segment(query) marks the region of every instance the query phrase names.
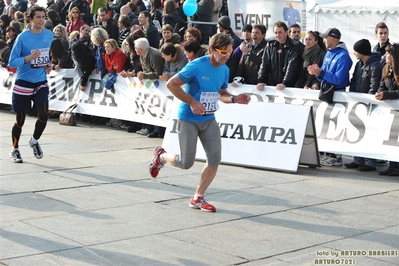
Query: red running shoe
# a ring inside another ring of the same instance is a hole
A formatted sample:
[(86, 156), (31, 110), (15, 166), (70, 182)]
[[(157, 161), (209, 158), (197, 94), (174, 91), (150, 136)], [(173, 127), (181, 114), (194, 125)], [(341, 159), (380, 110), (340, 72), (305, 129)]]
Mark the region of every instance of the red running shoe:
[(150, 173), (153, 178), (156, 178), (160, 170), (164, 165), (161, 160), (160, 157), (161, 153), (162, 154), (167, 152), (160, 146), (159, 146), (155, 149), (154, 153), (153, 158), (150, 163), (149, 167)]
[(193, 196), (191, 199), (189, 205), (189, 207), (194, 208), (200, 209), (200, 210), (208, 212), (215, 212), (216, 210), (216, 208), (212, 205), (207, 202), (204, 198), (204, 196), (197, 196), (199, 197), (195, 200)]

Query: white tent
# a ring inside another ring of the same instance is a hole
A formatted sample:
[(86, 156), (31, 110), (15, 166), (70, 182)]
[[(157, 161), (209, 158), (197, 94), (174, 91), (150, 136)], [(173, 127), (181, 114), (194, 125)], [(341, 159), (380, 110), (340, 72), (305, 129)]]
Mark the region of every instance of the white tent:
[(375, 35), (375, 25), (380, 22), (385, 22), (389, 29), (391, 43), (399, 41), (399, 5), (397, 0), (383, 0), (379, 1), (373, 0), (348, 0), (331, 3), (320, 3), (316, 0), (314, 5), (307, 5), (307, 30), (317, 30), (324, 33), (328, 28), (335, 27), (339, 29), (342, 35), (341, 40), (345, 42), (350, 53), (353, 54), (353, 44), (358, 40), (365, 38), (369, 40), (373, 47), (377, 42)]

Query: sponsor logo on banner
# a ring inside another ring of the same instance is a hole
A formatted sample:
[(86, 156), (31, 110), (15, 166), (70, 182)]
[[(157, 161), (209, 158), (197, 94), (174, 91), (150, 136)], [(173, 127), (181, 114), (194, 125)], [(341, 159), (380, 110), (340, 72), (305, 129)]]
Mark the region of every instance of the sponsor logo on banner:
[[(318, 91), (289, 88), (277, 92), (273, 87), (267, 87), (262, 91), (256, 90), (256, 86), (246, 85), (241, 85), (239, 90), (229, 86), (228, 91), (234, 94), (245, 92), (250, 93), (252, 101), (247, 107), (257, 102), (312, 106), (315, 122), (319, 150), (331, 152), (365, 157), (399, 161), (399, 100), (378, 101), (371, 95), (361, 93), (341, 92), (336, 92), (334, 96), (334, 103), (330, 105), (318, 100)], [(79, 89), (80, 79), (72, 69), (49, 73), (48, 79), (50, 86), (50, 92), (49, 109), (63, 111), (73, 103), (80, 103), (77, 109), (78, 113), (121, 119), (166, 127), (169, 120), (174, 98), (166, 87), (166, 82), (155, 80), (148, 80), (140, 81), (135, 78), (123, 78), (119, 76), (113, 90), (106, 90), (101, 84), (99, 74), (91, 75), (86, 89), (83, 93)], [(295, 135), (286, 127), (282, 132), (281, 127), (271, 124), (263, 124), (259, 122), (248, 125), (237, 123), (227, 114), (225, 118), (217, 110), (216, 117), (221, 129), (221, 136), (235, 141), (250, 138), (257, 143), (273, 141), (277, 142), (286, 141), (288, 145), (297, 140)], [(4, 68), (0, 68), (0, 103), (11, 104), (13, 83), (15, 76)], [(263, 116), (276, 115), (275, 112), (259, 114), (254, 110), (244, 115), (259, 117)], [(291, 119), (295, 122), (296, 114), (292, 113)]]

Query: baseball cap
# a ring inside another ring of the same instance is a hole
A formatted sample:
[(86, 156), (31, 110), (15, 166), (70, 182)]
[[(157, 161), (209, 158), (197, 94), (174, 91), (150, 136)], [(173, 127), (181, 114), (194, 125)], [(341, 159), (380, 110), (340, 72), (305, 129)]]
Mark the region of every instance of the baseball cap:
[(244, 25), (244, 27), (242, 29), (243, 32), (248, 31), (252, 32), (252, 26), (249, 24), (248, 24)]
[(330, 36), (334, 38), (339, 39), (341, 38), (341, 34), (339, 30), (335, 28), (329, 28), (327, 31), (321, 34), (320, 35), (321, 38), (327, 38), (325, 37)]

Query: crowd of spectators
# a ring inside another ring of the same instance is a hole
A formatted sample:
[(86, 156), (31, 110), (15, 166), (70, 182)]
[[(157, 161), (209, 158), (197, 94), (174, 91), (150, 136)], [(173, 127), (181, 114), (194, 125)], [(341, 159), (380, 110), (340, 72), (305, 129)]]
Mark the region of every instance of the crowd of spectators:
[[(352, 65), (345, 43), (341, 41), (340, 29), (331, 28), (321, 34), (316, 31), (301, 33), (301, 28), (297, 23), (288, 27), (284, 22), (278, 21), (273, 26), (274, 39), (266, 40), (266, 27), (260, 24), (245, 25), (242, 30), (242, 39), (236, 35), (231, 27), (230, 18), (225, 15), (227, 1), (205, 0), (198, 0), (198, 9), (192, 18), (194, 24), (189, 27), (179, 0), (151, 0), (148, 7), (140, 0), (118, 0), (113, 3), (101, 0), (71, 0), (65, 3), (61, 0), (47, 0), (47, 20), (44, 26), (54, 32), (54, 39), (50, 51), (52, 70), (57, 71), (64, 68), (75, 68), (81, 79), (79, 88), (83, 91), (87, 88), (88, 78), (93, 71), (103, 77), (108, 73), (115, 73), (124, 78), (152, 79), (167, 80), (177, 73), (189, 62), (206, 54), (208, 49), (207, 45), (210, 37), (217, 32), (222, 32), (231, 36), (234, 42), (233, 49), (226, 64), (230, 70), (229, 82), (235, 87), (242, 83), (256, 85), (258, 90), (263, 90), (264, 86), (274, 86), (279, 90), (290, 87), (319, 90), (323, 81), (334, 84), (337, 90), (345, 90), (378, 95), (379, 100), (398, 99), (398, 69), (399, 65), (397, 44), (392, 45), (389, 40), (389, 29), (383, 22), (377, 24), (375, 32), (378, 43), (372, 50), (369, 40), (360, 40), (354, 45), (355, 56), (359, 59), (352, 77), (349, 72)], [(7, 64), (10, 51), (19, 33), (30, 27), (27, 13), (36, 0), (20, 0), (14, 7), (10, 0), (0, 0), (0, 54), (2, 66), (12, 71)], [(82, 116), (82, 120), (92, 123), (117, 127), (153, 138), (163, 137), (165, 129), (151, 125), (93, 116)], [(377, 160), (355, 157), (354, 162), (345, 166), (349, 168), (357, 168), (361, 171), (375, 171)], [(324, 154), (322, 164), (326, 166), (342, 166), (342, 160), (339, 154)], [(393, 163), (393, 171), (381, 174), (399, 175), (399, 167)], [(217, 25), (202, 24), (200, 22), (213, 22)], [(393, 77), (393, 83), (386, 82)]]

